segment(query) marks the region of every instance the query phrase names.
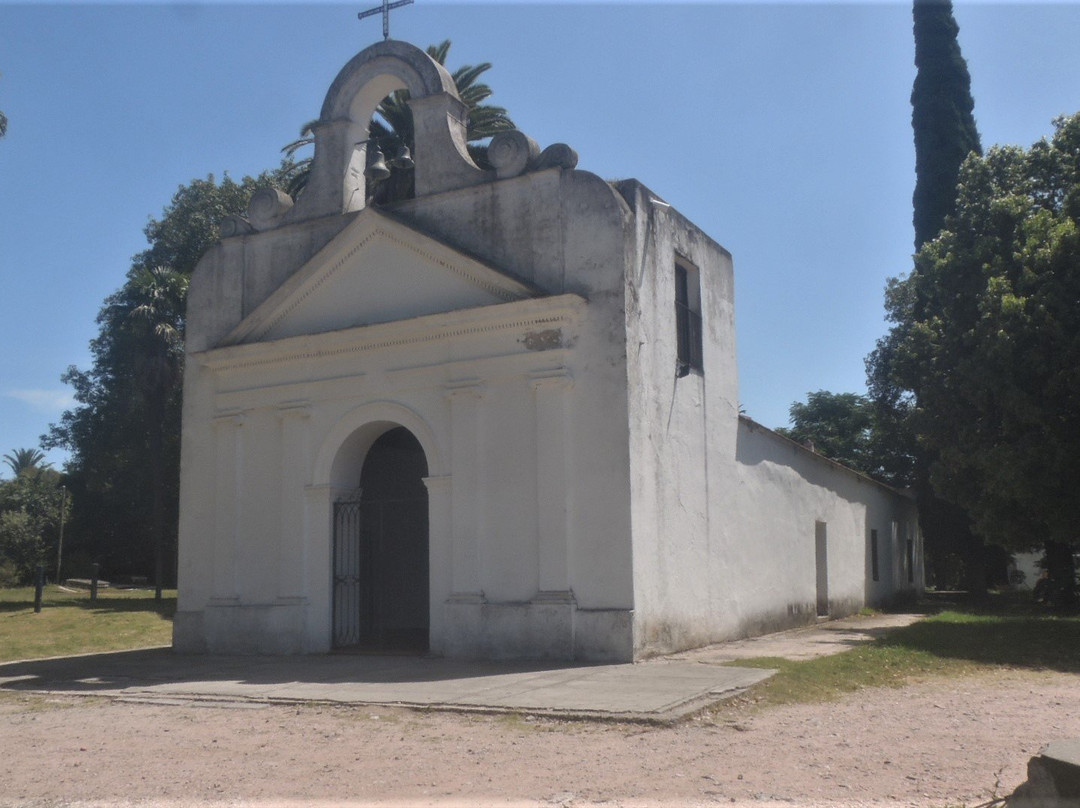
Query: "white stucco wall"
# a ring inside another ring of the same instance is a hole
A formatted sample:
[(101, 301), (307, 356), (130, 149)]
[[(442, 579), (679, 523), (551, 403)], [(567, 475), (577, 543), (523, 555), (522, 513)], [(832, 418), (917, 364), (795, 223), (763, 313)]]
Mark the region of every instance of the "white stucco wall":
[(1039, 579), (1043, 570), (1039, 565), (1044, 556), (1044, 552), (1013, 553), (1013, 568), (1017, 571), (1023, 573), (1023, 580), (1014, 585), (1019, 589), (1032, 590)]
[[(921, 588), (923, 577), (921, 544), (917, 529), (917, 515), (913, 499), (832, 462), (747, 419), (741, 419), (736, 458), (748, 504), (742, 525), (754, 538), (747, 544), (757, 550), (750, 589), (757, 594), (757, 600), (748, 592), (745, 601), (756, 605), (757, 616), (742, 619), (763, 620), (766, 625), (815, 616), (816, 583), (814, 545), (815, 523), (824, 523), (827, 529), (829, 614), (835, 616), (851, 613), (866, 605), (879, 606), (898, 595)], [(878, 582), (873, 580), (870, 549), (871, 531), (876, 529), (879, 546)], [(913, 541), (913, 568), (908, 567), (905, 542)], [(779, 499), (774, 495), (778, 489), (786, 494)], [(774, 608), (783, 603), (783, 613)]]
[[(335, 471), (348, 466), (357, 479), (365, 450), (379, 432), (358, 441), (353, 435), (375, 417), (380, 430), (402, 422), (378, 407), (399, 408), (421, 426), (405, 423), (429, 449), (431, 542), (431, 645), (434, 652), (467, 656), (550, 656), (624, 660), (632, 655), (633, 584), (630, 558), (629, 483), (622, 311), (625, 205), (607, 184), (590, 175), (556, 169), (407, 203), (395, 219), (420, 229), (435, 220), (458, 236), (448, 251), (435, 242), (418, 251), (374, 211), (347, 214), (348, 225), (254, 308), (241, 295), (225, 296), (213, 312), (199, 311), (187, 366), (181, 508), (181, 594), (175, 634), (177, 648), (283, 652), (326, 651), (330, 641), (330, 516), (332, 499), (358, 482)], [(192, 300), (205, 307), (224, 285), (251, 286), (246, 275), (264, 271), (262, 240), (275, 232), (227, 240), (201, 263), (192, 281)], [(505, 303), (461, 281), (462, 272), (476, 262), (512, 253), (516, 279), (505, 277), (501, 287), (530, 296)], [(523, 232), (518, 221), (549, 217), (551, 204), (559, 211), (548, 225)], [(421, 312), (420, 316), (380, 324), (382, 311)], [(454, 293), (440, 296), (451, 313), (432, 314), (444, 285)], [(416, 258), (439, 251), (443, 267)], [(352, 460), (344, 465), (333, 460), (342, 445)], [(352, 246), (373, 235), (377, 238), (359, 252)]]
[[(637, 256), (627, 277), (626, 311), (635, 598), (635, 654), (639, 656), (696, 646), (811, 621), (817, 618), (816, 534), (819, 529), (826, 535), (829, 615), (838, 616), (884, 602), (922, 582), (921, 565), (914, 570), (914, 583), (907, 582), (904, 541), (917, 530), (913, 503), (902, 494), (838, 466), (738, 416), (732, 256), (647, 189), (632, 180), (619, 185), (635, 213)], [(704, 371), (677, 376), (674, 271), (676, 260), (697, 269), (700, 284)], [(873, 580), (870, 549), (871, 529), (879, 535), (878, 581)], [(914, 557), (921, 560), (921, 545), (915, 543)]]

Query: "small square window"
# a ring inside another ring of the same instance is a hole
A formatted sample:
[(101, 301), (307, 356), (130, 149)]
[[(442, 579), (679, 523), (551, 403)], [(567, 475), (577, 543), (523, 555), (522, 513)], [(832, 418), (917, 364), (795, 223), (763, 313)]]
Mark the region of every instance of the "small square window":
[(677, 376), (687, 376), (691, 370), (703, 372), (703, 348), (701, 303), (699, 274), (697, 269), (678, 261), (675, 264), (675, 305), (677, 340)]

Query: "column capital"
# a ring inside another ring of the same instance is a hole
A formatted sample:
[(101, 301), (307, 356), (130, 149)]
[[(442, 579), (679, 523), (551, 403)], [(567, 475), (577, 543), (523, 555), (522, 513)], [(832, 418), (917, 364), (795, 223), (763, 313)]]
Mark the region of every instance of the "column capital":
[(443, 385), (444, 394), (449, 400), (460, 399), (477, 399), (482, 398), (485, 392), (485, 388), (481, 380), (477, 379), (465, 379), (449, 382)]
[(215, 412), (212, 419), (215, 426), (226, 426), (237, 427), (242, 426), (246, 419), (247, 415), (247, 411), (240, 409), (235, 409), (231, 410), (224, 410)]
[(311, 406), (309, 401), (305, 400), (283, 402), (277, 406), (277, 413), (280, 418), (285, 419), (305, 419), (310, 417), (311, 413)]
[(527, 378), (534, 391), (539, 391), (543, 389), (555, 389), (568, 390), (573, 387), (574, 380), (568, 369), (564, 367), (560, 367), (531, 372), (527, 374)]
[(448, 492), (450, 488), (451, 480), (452, 475), (441, 475), (421, 478), (430, 493), (439, 493)]

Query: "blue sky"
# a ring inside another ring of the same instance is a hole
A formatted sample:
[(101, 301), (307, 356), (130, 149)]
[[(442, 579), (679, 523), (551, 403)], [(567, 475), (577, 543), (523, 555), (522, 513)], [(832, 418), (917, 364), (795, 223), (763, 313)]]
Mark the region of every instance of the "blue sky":
[[(786, 424), (789, 404), (818, 389), (864, 392), (863, 359), (883, 332), (882, 293), (886, 278), (909, 270), (914, 169), (909, 100), (914, 71), (909, 3), (598, 4), (460, 3), (420, 0), (392, 14), (391, 34), (420, 46), (451, 38), (450, 67), (490, 60), (487, 80), (520, 128), (544, 145), (561, 140), (577, 148), (581, 167), (609, 179), (637, 177), (734, 253), (741, 405), (768, 427)], [(0, 0), (0, 107), (9, 117), (9, 134), (0, 143), (0, 453), (33, 445), (71, 399), (59, 376), (69, 364), (86, 367), (101, 300), (121, 284), (132, 256), (146, 246), (142, 230), (184, 182), (210, 174), (240, 176), (274, 166), (302, 123), (316, 116), (329, 83), (351, 55), (382, 37), (378, 16), (358, 23), (355, 12), (373, 5), (195, 4), (6, 4)], [(1051, 131), (1051, 118), (1080, 108), (1080, 4), (955, 4), (983, 142), (1028, 145)]]

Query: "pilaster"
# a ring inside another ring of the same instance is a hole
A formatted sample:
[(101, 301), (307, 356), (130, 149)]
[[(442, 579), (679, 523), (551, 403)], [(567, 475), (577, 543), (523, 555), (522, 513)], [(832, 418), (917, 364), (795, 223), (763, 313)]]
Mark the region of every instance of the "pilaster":
[(306, 485), (302, 491), (305, 502), (305, 516), (302, 542), (306, 548), (306, 554), (310, 562), (306, 570), (306, 589), (310, 605), (305, 618), (305, 652), (324, 652), (331, 648), (332, 550), (333, 515), (332, 506), (335, 489), (331, 484)]
[(450, 492), (451, 538), (451, 598), (455, 600), (470, 599), (479, 601), (482, 597), (479, 566), (478, 539), (482, 524), (482, 506), (480, 500), (480, 465), (479, 426), (484, 388), (477, 381), (469, 380), (446, 385), (445, 391), (450, 403), (451, 417), (451, 465), (453, 481)]
[(237, 531), (242, 519), (243, 487), (243, 426), (245, 418), (241, 411), (218, 414), (214, 419), (215, 459), (215, 490), (212, 604), (225, 605), (238, 600), (236, 575), (237, 541)]
[(278, 571), (278, 599), (293, 599), (302, 597), (306, 589), (304, 582), (308, 562), (307, 551), (309, 545), (305, 538), (305, 522), (306, 498), (303, 484), (310, 462), (309, 434), (310, 408), (307, 402), (289, 402), (278, 407), (277, 412), (281, 433), (280, 486), (279, 492), (280, 512), (279, 556)]
[(534, 393), (536, 436), (537, 489), (537, 510), (538, 590), (547, 599), (560, 599), (559, 592), (570, 601), (568, 502), (569, 446), (568, 433), (568, 393), (574, 382), (564, 367), (530, 375), (530, 381)]

